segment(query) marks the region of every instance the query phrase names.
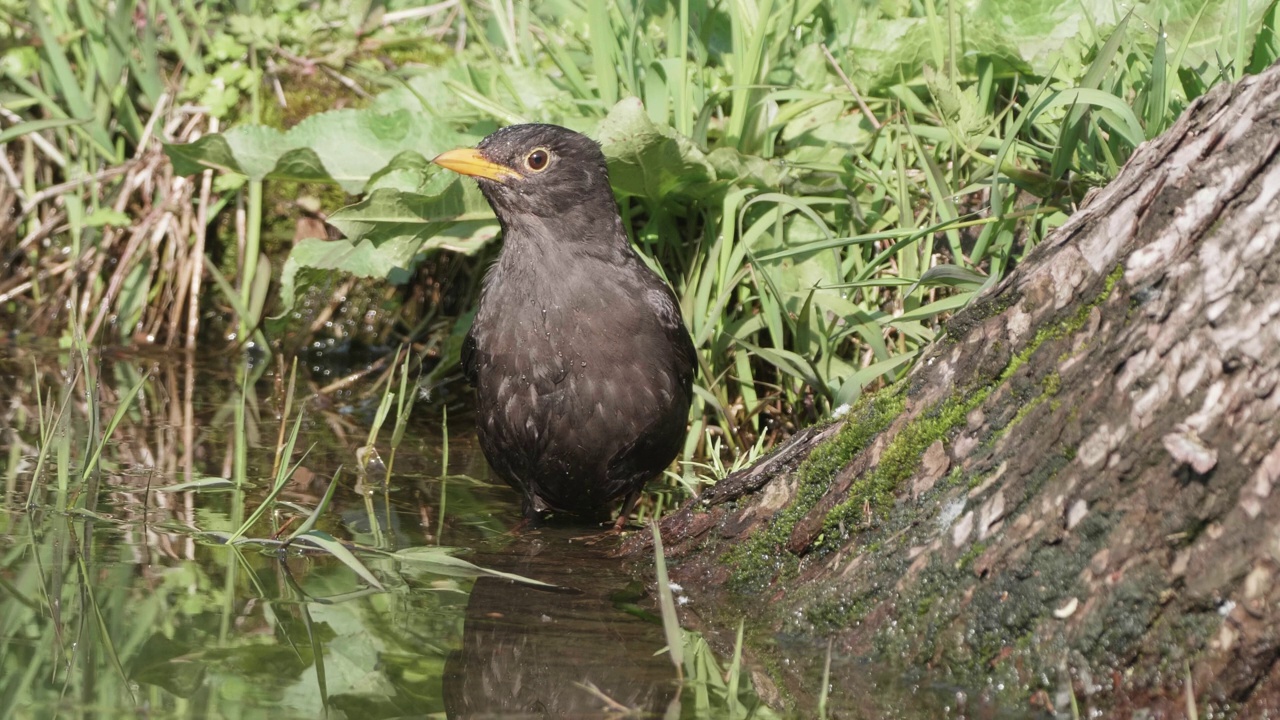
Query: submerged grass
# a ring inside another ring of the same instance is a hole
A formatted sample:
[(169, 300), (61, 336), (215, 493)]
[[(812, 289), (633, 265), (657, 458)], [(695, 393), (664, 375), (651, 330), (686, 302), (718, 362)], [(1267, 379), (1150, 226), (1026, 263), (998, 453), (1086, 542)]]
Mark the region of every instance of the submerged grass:
[[(310, 508), (285, 499), (286, 492), (317, 443), (302, 451), (297, 447), (306, 419), (305, 404), (296, 398), (296, 362), (277, 402), (284, 408), (269, 477), (254, 477), (249, 458), (259, 432), (253, 419), (259, 416), (254, 373), (238, 369), (238, 388), (224, 403), (217, 415), (231, 418), (225, 478), (206, 477), (154, 488), (149, 485), (147, 491), (167, 494), (232, 491), (225, 509), (228, 527), (192, 525), (169, 528), (189, 533), (193, 538), (227, 546), (234, 557), (242, 546), (275, 548), (283, 560), (288, 549), (317, 551), (340, 562), (375, 590), (385, 587), (361, 557), (410, 562), (424, 570), (447, 569), (447, 575), (485, 574), (485, 570), (451, 556), (452, 548), (435, 547), (431, 553), (409, 552), (397, 553), (383, 533), (388, 519), (387, 468), (382, 466), (375, 447), (381, 422), (376, 422), (362, 453), (363, 495), (367, 502), (378, 488), (384, 501), (378, 509), (366, 503), (374, 546), (338, 539), (318, 526), (340, 484), (342, 465), (338, 465), (318, 502)], [(52, 388), (44, 395), (38, 369), (35, 376), (37, 440), (32, 450), (36, 459), (27, 492), (27, 508), (44, 510), (48, 494), (54, 494), (53, 511), (67, 512), (113, 524), (124, 522), (99, 513), (103, 476), (120, 474), (120, 459), (108, 459), (130, 419), (149, 416), (158, 410), (146, 398), (156, 381), (150, 373), (119, 373), (132, 384), (117, 394), (98, 375), (101, 367), (94, 351), (81, 342), (70, 353), (79, 380), (64, 387), (57, 403)], [(392, 454), (406, 432), (413, 398), (402, 399), (399, 405), (390, 389), (397, 382), (401, 391), (412, 391), (408, 361), (394, 366), (378, 413), (384, 420), (392, 406), (399, 408), (391, 442)], [(104, 399), (114, 394), (111, 418), (103, 425)], [(51, 469), (58, 480), (54, 486), (47, 485)], [(301, 516), (301, 524), (289, 533), (289, 526)], [(382, 473), (371, 481), (371, 468)]]
[(667, 643), (666, 650), (676, 670), (680, 688), (667, 714), (679, 713), (684, 692), (692, 694), (693, 718), (727, 718), (731, 720), (754, 718), (769, 720), (778, 716), (755, 695), (755, 689), (749, 677), (743, 674), (744, 622), (739, 622), (732, 656), (727, 666), (723, 665), (701, 634), (682, 629), (677, 611), (673, 585), (668, 576), (659, 525), (655, 520), (651, 525), (654, 541), (654, 563), (660, 615)]

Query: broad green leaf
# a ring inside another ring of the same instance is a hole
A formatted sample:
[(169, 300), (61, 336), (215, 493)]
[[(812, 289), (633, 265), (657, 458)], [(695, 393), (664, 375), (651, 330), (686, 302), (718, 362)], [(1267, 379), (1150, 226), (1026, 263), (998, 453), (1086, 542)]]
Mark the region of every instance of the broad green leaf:
[(454, 173), (441, 170), (417, 152), (407, 151), (396, 156), (385, 166), (374, 173), (368, 182), (365, 192), (371, 192), (378, 189), (389, 189), (424, 195), (437, 195), (445, 191), (450, 183), (458, 180), (458, 176)]
[[(496, 233), (496, 223), (491, 210), (472, 182), (455, 179), (435, 195), (403, 192), (389, 189), (375, 190), (359, 203), (340, 210), (330, 217), (329, 222), (350, 239), (370, 239), (374, 242), (410, 236), (425, 239), (435, 236), (458, 222), (488, 222)], [(493, 236), (471, 233), (465, 234), (450, 233), (439, 244), (450, 242), (456, 243), (449, 248), (471, 253), (481, 245), (468, 246), (463, 244), (478, 237), (485, 241)]]
[(1280, 1), (1273, 0), (1270, 8), (1266, 10), (1255, 38), (1251, 61), (1247, 70), (1252, 74), (1261, 73), (1280, 57), (1280, 8)]
[(599, 127), (597, 137), (608, 160), (611, 182), (616, 192), (625, 195), (645, 197), (655, 200), (669, 201), (679, 198), (696, 199), (708, 196), (721, 189), (715, 182), (716, 172), (704, 154), (687, 138), (681, 136), (669, 127), (660, 127), (652, 122), (638, 98), (627, 98), (616, 104)]
[(413, 151), (431, 158), (457, 145), (459, 136), (429, 114), (400, 110), (383, 115), (364, 110), (336, 110), (305, 119), (287, 133), (290, 141), (298, 140), (315, 151), (334, 180), (348, 192), (355, 193), (364, 190), (366, 181), (402, 152)]
[(301, 288), (298, 283), (299, 271), (306, 269), (339, 271), (365, 278), (384, 278), (395, 284), (408, 282), (419, 255), (429, 251), (443, 249), (466, 253), (475, 252), (496, 236), (498, 228), (491, 211), (472, 183), (455, 180), (437, 195), (424, 195), (385, 188), (376, 190), (359, 203), (341, 210), (330, 217), (330, 223), (347, 237), (337, 240), (305, 239), (294, 246), (281, 271), (280, 290), (282, 304), (281, 317), (291, 311)]
[(336, 270), (363, 278), (386, 278), (398, 284), (408, 280), (420, 243), (410, 234), (379, 243), (366, 239), (357, 241), (307, 238), (294, 245), (281, 271), (280, 290), (282, 309), (275, 319), (282, 317), (293, 309), (299, 289), (297, 285), (298, 273), (303, 269)]
[[(792, 146), (803, 146), (788, 154), (788, 159), (795, 160), (802, 158), (811, 163), (816, 157), (827, 157), (836, 162), (847, 154), (847, 147), (857, 147), (868, 139), (871, 127), (860, 113), (851, 113), (845, 98), (837, 98), (828, 93), (816, 93), (788, 89), (769, 94), (768, 100), (779, 103), (783, 108), (773, 122), (782, 125), (780, 138)], [(709, 154), (714, 156), (722, 150), (718, 148)]]
[(720, 146), (706, 155), (706, 161), (713, 169), (717, 177), (729, 183), (740, 186), (754, 186), (761, 189), (779, 188), (786, 173), (786, 167), (779, 162), (748, 154), (744, 154), (733, 148)]
[[(253, 180), (263, 180), (269, 176), (278, 179), (306, 181), (324, 181), (328, 179), (323, 167), (313, 150), (310, 154), (293, 153), (287, 160), (283, 157), (298, 148), (289, 146), (284, 133), (273, 128), (255, 125), (241, 125), (223, 133), (207, 134), (191, 144), (166, 144), (166, 151), (178, 173), (187, 175), (199, 173), (207, 168), (244, 175)], [(279, 167), (283, 158), (285, 167)]]
[(254, 180), (270, 178), (315, 182), (334, 182), (351, 194), (362, 192), (370, 179), (404, 153), (416, 153), (426, 159), (458, 145), (460, 137), (434, 116), (398, 109), (384, 114), (369, 110), (338, 110), (312, 116), (286, 132), (262, 126), (239, 126), (224, 133), (207, 135), (190, 144), (165, 146), (178, 173), (193, 174), (209, 167), (245, 175)]

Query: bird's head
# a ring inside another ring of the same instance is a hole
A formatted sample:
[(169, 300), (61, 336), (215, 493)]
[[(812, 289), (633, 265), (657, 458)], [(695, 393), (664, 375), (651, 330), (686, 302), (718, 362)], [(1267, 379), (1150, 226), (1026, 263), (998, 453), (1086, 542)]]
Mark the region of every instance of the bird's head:
[(604, 156), (598, 144), (586, 136), (559, 126), (546, 124), (522, 124), (503, 128), (484, 138), (475, 148), (464, 148), (446, 152), (433, 159), (434, 163), (477, 180), (481, 190), (504, 225), (523, 215), (533, 215), (544, 218), (561, 217), (600, 207), (599, 211), (616, 213)]

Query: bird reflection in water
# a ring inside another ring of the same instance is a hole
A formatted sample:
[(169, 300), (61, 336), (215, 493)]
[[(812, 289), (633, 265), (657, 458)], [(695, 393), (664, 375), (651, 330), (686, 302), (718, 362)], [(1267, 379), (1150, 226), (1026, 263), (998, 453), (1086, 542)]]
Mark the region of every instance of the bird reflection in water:
[(512, 556), (477, 559), (480, 564), (553, 584), (559, 589), (542, 588), (491, 577), (477, 579), (466, 610), (462, 648), (448, 657), (443, 678), (445, 707), (448, 718), (465, 719), (664, 717), (677, 698), (676, 676), (667, 654), (654, 654), (666, 645), (660, 625), (627, 614), (614, 601), (632, 580), (616, 568), (617, 561), (582, 553), (567, 556), (559, 544), (544, 557), (536, 553), (540, 540), (533, 541), (534, 553), (512, 562)]

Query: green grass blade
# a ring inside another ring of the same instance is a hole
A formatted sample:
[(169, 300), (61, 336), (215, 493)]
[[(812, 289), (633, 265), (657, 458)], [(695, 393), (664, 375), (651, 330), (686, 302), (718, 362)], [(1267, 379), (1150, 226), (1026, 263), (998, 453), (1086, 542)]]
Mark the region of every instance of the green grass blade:
[(619, 96), (617, 77), (617, 53), (613, 30), (609, 16), (609, 3), (599, 2), (588, 2), (589, 45), (599, 98), (606, 108), (611, 107), (618, 102)]
[(0, 131), (0, 145), (13, 141), (31, 133), (83, 124), (87, 121), (70, 118), (49, 118), (51, 119), (36, 120), (24, 122), (11, 126)]
[(338, 486), (342, 465), (336, 469), (323, 497), (306, 519), (289, 537), (286, 545), (298, 537), (311, 531), (328, 507)]
[(263, 515), (272, 505), (277, 496), (282, 492), (289, 479), (296, 469), (315, 446), (309, 447), (293, 467), (289, 467), (288, 461), (292, 457), (305, 413), (299, 412), (296, 417), (285, 446), (281, 453), (282, 461), (278, 463), (277, 475), (270, 491), (247, 520), (242, 523), (229, 537), (228, 542), (233, 542), (244, 535)]
[(365, 565), (342, 543), (327, 533), (317, 530), (312, 530), (298, 536), (294, 541), (310, 544), (327, 552), (343, 563), (371, 586), (379, 590), (384, 590), (385, 588)]
[(665, 562), (665, 555), (662, 543), (660, 529), (656, 521), (651, 521), (650, 525), (654, 541), (655, 569), (657, 580), (657, 588), (665, 638), (667, 642), (667, 649), (672, 662), (676, 667), (678, 675), (683, 679), (684, 657), (683, 634), (676, 612), (674, 600)]
[[(1086, 126), (1084, 122), (1087, 106), (1080, 106), (1072, 108), (1063, 121), (1051, 167), (1050, 176), (1055, 179), (1061, 178), (1072, 164)], [(1077, 89), (1095, 91), (1100, 87), (1125, 37), (1126, 28), (1133, 11), (1131, 9), (1121, 20), (1090, 65), (1083, 78), (1078, 84)]]
[(122, 159), (115, 150), (109, 134), (104, 127), (96, 122), (97, 116), (93, 103), (85, 93), (63, 49), (63, 44), (50, 27), (46, 13), (36, 0), (29, 0), (29, 17), (41, 42), (41, 50), (52, 76), (55, 80), (57, 90), (67, 103), (67, 115), (86, 122), (84, 126), (76, 126), (87, 135), (104, 155), (119, 163)]
[(95, 471), (103, 451), (122, 419), (132, 408), (133, 402), (150, 376), (149, 372), (143, 374), (141, 378), (126, 394), (121, 400), (106, 427), (102, 439), (95, 445), (89, 460), (84, 466), (80, 479), (81, 484), (86, 482), (91, 474)]
[(1168, 113), (1168, 92), (1169, 88), (1167, 48), (1167, 37), (1162, 22), (1157, 31), (1157, 39), (1151, 60), (1151, 76), (1143, 109), (1146, 134), (1147, 139), (1153, 138), (1163, 131)]

